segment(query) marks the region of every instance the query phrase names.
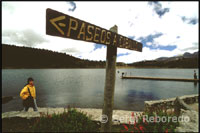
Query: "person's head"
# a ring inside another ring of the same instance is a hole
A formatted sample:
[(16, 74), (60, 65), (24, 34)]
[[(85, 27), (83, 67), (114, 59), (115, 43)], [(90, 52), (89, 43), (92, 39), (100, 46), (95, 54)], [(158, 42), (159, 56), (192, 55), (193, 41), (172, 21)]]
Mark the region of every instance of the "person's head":
[(33, 85), (34, 85), (34, 81), (33, 78), (29, 77), (27, 81), (28, 84)]

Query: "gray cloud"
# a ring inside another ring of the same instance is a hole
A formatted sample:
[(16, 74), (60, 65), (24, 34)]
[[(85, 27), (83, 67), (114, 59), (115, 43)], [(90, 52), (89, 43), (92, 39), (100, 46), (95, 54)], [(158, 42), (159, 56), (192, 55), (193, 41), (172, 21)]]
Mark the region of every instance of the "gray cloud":
[(73, 7), (69, 9), (68, 10), (73, 12), (76, 8), (76, 6), (75, 2), (71, 1), (68, 3)]
[(138, 40), (139, 40), (144, 44), (146, 44), (148, 42), (152, 42), (153, 44), (154, 39), (159, 37), (163, 35), (163, 33), (159, 32), (160, 33), (151, 34), (147, 36), (143, 37), (139, 37)]
[(148, 4), (153, 6), (154, 11), (158, 14), (160, 18), (166, 13), (170, 11), (170, 9), (168, 8), (162, 8), (162, 4), (157, 1), (153, 1), (155, 2), (148, 2)]
[(68, 53), (76, 53), (81, 52), (75, 48), (68, 48), (66, 49), (61, 50), (61, 52)]
[(8, 39), (12, 42), (24, 45), (25, 46), (30, 46), (32, 47), (37, 45), (38, 44), (45, 43), (43, 42), (48, 42), (47, 40), (40, 35), (35, 32), (34, 31), (30, 29), (25, 29), (27, 30), (20, 31), (6, 30), (2, 32), (2, 37), (4, 37)]
[(198, 43), (194, 43), (192, 44), (193, 46), (180, 50), (185, 52), (189, 50), (198, 50), (199, 48), (198, 47)]
[(187, 18), (189, 17), (182, 16), (181, 18), (183, 22), (185, 22), (189, 24), (193, 24), (194, 25), (198, 23), (198, 19), (195, 17)]

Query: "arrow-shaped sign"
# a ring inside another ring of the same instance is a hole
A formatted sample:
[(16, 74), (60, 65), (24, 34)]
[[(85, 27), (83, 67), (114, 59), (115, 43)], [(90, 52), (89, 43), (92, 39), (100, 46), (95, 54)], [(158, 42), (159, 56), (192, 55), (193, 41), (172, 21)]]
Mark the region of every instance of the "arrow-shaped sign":
[[(66, 25), (64, 23), (58, 23), (58, 25), (54, 22), (59, 21), (65, 19), (66, 16), (60, 16), (52, 19), (50, 19), (50, 21), (52, 23), (52, 25), (54, 25), (58, 31), (59, 31), (61, 34), (64, 35), (64, 33), (63, 30), (60, 29), (59, 26), (61, 26), (61, 27), (65, 27)], [(58, 25), (60, 25), (58, 26)]]
[(76, 40), (80, 40), (90, 42), (107, 45), (112, 45), (116, 47), (129, 49), (132, 50), (138, 51), (142, 52), (142, 45), (141, 43), (126, 37), (119, 34), (114, 31), (105, 29), (90, 23), (84, 21), (62, 13), (48, 8), (46, 11), (46, 34), (54, 36), (57, 36), (66, 38), (70, 38)]

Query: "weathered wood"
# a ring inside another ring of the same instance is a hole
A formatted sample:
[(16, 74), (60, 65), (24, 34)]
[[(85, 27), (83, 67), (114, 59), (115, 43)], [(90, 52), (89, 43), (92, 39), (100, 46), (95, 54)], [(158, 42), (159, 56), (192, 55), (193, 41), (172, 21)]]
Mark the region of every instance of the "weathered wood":
[(141, 43), (123, 36), (116, 33), (118, 29), (116, 25), (108, 30), (102, 28), (84, 21), (62, 13), (51, 9), (47, 9), (46, 12), (46, 34), (54, 36), (65, 37), (63, 38), (68, 38), (90, 42), (98, 43), (102, 44), (107, 45), (106, 76), (105, 86), (104, 91), (104, 102), (102, 114), (107, 116), (108, 117), (108, 121), (106, 123), (102, 123), (101, 127), (101, 131), (111, 131), (112, 121), (112, 116), (114, 103), (114, 95), (115, 81), (116, 67), (117, 47), (122, 48), (124, 48), (137, 51), (142, 52), (142, 45)]
[[(114, 92), (115, 84), (116, 66), (116, 61), (117, 51), (117, 47), (111, 46), (107, 46), (107, 50), (106, 65), (106, 76), (105, 80), (104, 97), (104, 101), (102, 115), (103, 115), (107, 116), (108, 120), (106, 123), (102, 123), (101, 126), (101, 132), (109, 132), (111, 131), (112, 123), (112, 118), (114, 102)], [(110, 30), (117, 33), (117, 26), (115, 26), (110, 29)]]
[(142, 43), (136, 41), (121, 35), (109, 30), (100, 27), (90, 23), (84, 21), (62, 13), (48, 8), (46, 11), (46, 34), (54, 36), (56, 36), (78, 40), (97, 43), (99, 44), (110, 45), (117, 47), (124, 48), (137, 51), (142, 51)]
[(140, 77), (132, 76), (134, 77), (127, 76), (123, 76), (120, 78), (125, 79), (135, 79), (150, 80), (158, 80), (173, 81), (177, 81), (192, 82), (199, 82), (199, 79), (185, 79), (171, 78), (165, 78), (151, 77)]

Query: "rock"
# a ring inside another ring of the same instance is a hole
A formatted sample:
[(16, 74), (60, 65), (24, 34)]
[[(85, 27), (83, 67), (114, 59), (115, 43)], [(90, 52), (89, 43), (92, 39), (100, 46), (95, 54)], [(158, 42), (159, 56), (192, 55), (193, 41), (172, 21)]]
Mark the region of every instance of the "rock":
[(38, 111), (35, 112), (31, 107), (27, 112), (22, 110), (23, 111), (13, 111), (2, 113), (2, 119), (4, 118), (17, 117), (29, 118), (27, 119), (35, 117), (40, 117), (41, 113), (43, 114), (47, 114), (47, 111), (49, 115), (50, 114), (56, 113), (56, 114), (64, 112), (64, 108), (38, 108)]
[[(180, 117), (182, 117), (186, 119), (182, 121), (179, 121), (179, 125), (180, 123), (179, 127), (178, 127), (174, 130), (177, 132), (199, 132), (198, 128), (199, 130), (198, 124), (199, 126), (199, 120), (198, 113), (197, 111), (189, 110), (185, 110), (181, 109), (181, 113)], [(186, 118), (189, 118), (189, 120), (188, 122)]]
[[(143, 110), (148, 111), (153, 111), (152, 108), (158, 108), (167, 107), (167, 109), (168, 109), (174, 106), (174, 102), (176, 98), (168, 98), (170, 99), (165, 99), (150, 101), (146, 101), (144, 102), (145, 106), (145, 109)], [(192, 95), (188, 95), (180, 96), (179, 98), (185, 102), (187, 104), (192, 104), (198, 102), (198, 96), (199, 98), (198, 94), (194, 94)]]
[(3, 96), (2, 99), (2, 104), (5, 104), (14, 99), (13, 98), (12, 96)]
[[(21, 111), (14, 111), (2, 113), (2, 119), (4, 118), (17, 117), (21, 117), (30, 119), (31, 118), (36, 117), (40, 117), (40, 115), (45, 114), (50, 114), (57, 113), (55, 114), (63, 113), (65, 110), (67, 113), (67, 108), (39, 108), (38, 106), (38, 111), (36, 112), (35, 113), (31, 107), (28, 111), (29, 112)], [(129, 118), (131, 118), (131, 115), (133, 111), (117, 110), (113, 110), (113, 116), (115, 121), (112, 123), (115, 125), (117, 125), (121, 123), (125, 123), (128, 124), (130, 120)], [(102, 109), (86, 108), (77, 108), (76, 107), (77, 111), (85, 113), (88, 117), (90, 116), (92, 120), (97, 121), (101, 121)], [(141, 112), (134, 111), (134, 112), (136, 115), (140, 115), (143, 113)], [(124, 118), (122, 121), (121, 118)]]
[(113, 125), (120, 125), (120, 121), (116, 119), (113, 119)]

